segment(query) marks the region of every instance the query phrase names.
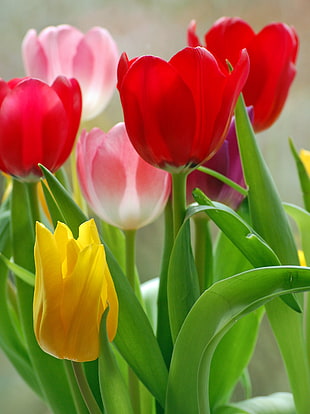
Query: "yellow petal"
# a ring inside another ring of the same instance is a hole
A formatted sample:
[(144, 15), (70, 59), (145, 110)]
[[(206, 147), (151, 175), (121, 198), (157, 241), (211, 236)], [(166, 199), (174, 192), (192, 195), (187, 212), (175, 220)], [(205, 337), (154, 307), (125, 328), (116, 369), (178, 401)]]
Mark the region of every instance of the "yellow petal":
[(60, 316), (60, 306), (62, 294), (62, 283), (61, 264), (58, 250), (53, 236), (48, 229), (38, 222), (36, 225), (36, 239), (34, 251), (36, 272), (33, 307), (34, 331), (39, 344), (46, 352), (51, 353), (55, 355), (55, 339), (60, 336), (63, 328)]
[(101, 317), (99, 314), (101, 307), (101, 295), (104, 280), (103, 278), (104, 258), (102, 245), (96, 246), (91, 245), (81, 251), (74, 270), (68, 278), (64, 280), (65, 286), (65, 294), (62, 308), (63, 318), (66, 324), (66, 332), (65, 336), (66, 344), (65, 349), (66, 353), (65, 358), (81, 361), (93, 360), (97, 358), (99, 353), (99, 324)]
[(91, 219), (86, 222), (80, 225), (79, 229), (79, 233), (78, 242), (82, 248), (88, 246), (86, 245), (95, 244), (101, 244), (98, 232), (94, 219)]

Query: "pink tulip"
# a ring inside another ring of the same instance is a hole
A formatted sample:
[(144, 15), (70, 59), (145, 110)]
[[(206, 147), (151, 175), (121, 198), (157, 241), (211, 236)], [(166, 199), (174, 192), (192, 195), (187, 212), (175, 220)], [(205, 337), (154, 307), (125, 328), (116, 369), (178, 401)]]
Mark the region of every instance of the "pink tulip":
[(163, 210), (170, 193), (170, 175), (165, 171), (156, 168), (145, 162), (136, 152), (129, 140), (124, 123), (118, 123), (107, 134), (96, 127), (89, 132), (83, 131), (77, 145), (77, 170), (82, 191), (89, 205), (100, 218), (107, 222), (124, 230), (133, 230), (145, 226), (157, 218)]
[(24, 64), (27, 75), (41, 79), (51, 84), (57, 76), (62, 75), (77, 79), (81, 87), (83, 99), (83, 106), (82, 119), (87, 120), (93, 118), (103, 111), (111, 98), (116, 86), (116, 73), (119, 54), (116, 44), (107, 30), (99, 27), (92, 28), (85, 34), (70, 25), (49, 26), (38, 34), (34, 29), (29, 30), (25, 36), (22, 45), (22, 49)]

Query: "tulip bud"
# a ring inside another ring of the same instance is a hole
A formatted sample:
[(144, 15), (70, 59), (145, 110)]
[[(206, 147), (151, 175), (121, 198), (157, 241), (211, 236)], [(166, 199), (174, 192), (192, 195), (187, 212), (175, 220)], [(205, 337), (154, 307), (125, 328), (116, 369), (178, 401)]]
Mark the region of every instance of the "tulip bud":
[(150, 223), (160, 215), (164, 208), (170, 193), (170, 177), (168, 173), (152, 166), (143, 160), (134, 149), (128, 137), (124, 123), (118, 123), (107, 134), (95, 127), (89, 134), (84, 130), (77, 144), (77, 168), (79, 180), (85, 199), (97, 215), (106, 222), (124, 230), (135, 230)]

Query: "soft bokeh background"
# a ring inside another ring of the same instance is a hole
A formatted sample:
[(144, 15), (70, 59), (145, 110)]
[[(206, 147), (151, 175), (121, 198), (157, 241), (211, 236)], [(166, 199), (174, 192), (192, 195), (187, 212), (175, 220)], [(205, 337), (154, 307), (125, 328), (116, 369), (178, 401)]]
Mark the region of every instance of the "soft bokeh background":
[[(290, 202), (301, 203), (298, 181), (288, 146), (288, 137), (292, 137), (297, 147), (309, 148), (310, 109), (309, 64), (310, 47), (309, 30), (310, 2), (305, 0), (119, 0), (28, 0), (2, 0), (0, 18), (0, 76), (6, 80), (24, 75), (20, 49), (21, 41), (29, 28), (34, 28), (39, 31), (49, 25), (55, 25), (66, 23), (74, 25), (84, 31), (97, 24), (108, 29), (117, 42), (120, 52), (125, 51), (132, 57), (142, 54), (154, 54), (167, 58), (186, 45), (186, 29), (191, 19), (197, 20), (197, 32), (202, 36), (215, 20), (223, 15), (243, 17), (257, 30), (272, 21), (282, 21), (294, 26), (299, 34), (301, 43), (298, 65), (298, 75), (294, 83), (284, 111), (275, 125), (267, 131), (259, 135), (259, 142), (283, 200)], [(262, 333), (251, 368), (253, 379), (253, 391), (255, 395), (263, 395), (272, 392), (289, 389), (281, 364), (279, 354), (267, 324), (264, 322)], [(16, 414), (20, 413), (43, 414), (48, 412), (44, 406), (22, 382), (4, 355), (0, 352), (0, 414)], [(139, 256), (143, 257), (144, 262), (138, 261), (143, 278), (155, 276), (158, 269), (159, 246), (161, 239), (160, 221), (139, 232)], [(103, 115), (95, 121), (106, 130), (123, 118), (116, 92), (113, 100)]]

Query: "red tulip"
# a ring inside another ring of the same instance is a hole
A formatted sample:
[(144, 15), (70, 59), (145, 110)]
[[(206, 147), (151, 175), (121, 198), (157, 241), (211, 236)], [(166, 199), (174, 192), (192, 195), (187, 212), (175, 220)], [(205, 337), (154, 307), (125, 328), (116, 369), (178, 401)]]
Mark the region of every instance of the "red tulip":
[(132, 230), (137, 229), (148, 224), (157, 218), (163, 210), (170, 194), (170, 177), (168, 173), (152, 166), (144, 161), (136, 152), (130, 142), (123, 123), (118, 123), (107, 134), (96, 127), (89, 132), (83, 131), (77, 146), (77, 168), (79, 180), (85, 199), (97, 215), (106, 222), (125, 230)]
[[(235, 67), (240, 51), (246, 47), (250, 60), (250, 71), (243, 93), (246, 105), (254, 107), (254, 117), (253, 126), (256, 131), (261, 131), (271, 126), (280, 115), (296, 72), (296, 61), (299, 43), (298, 37), (294, 29), (282, 23), (273, 23), (265, 26), (257, 35), (246, 22), (239, 18), (233, 18), (223, 17), (215, 22), (211, 28), (205, 35), (205, 46), (225, 67), (227, 59)], [(188, 45), (193, 46), (199, 46), (200, 42), (196, 34), (195, 22), (191, 22), (188, 31)]]
[(30, 78), (16, 79), (6, 82), (0, 79), (0, 170), (8, 174), (30, 181), (41, 176), (41, 171), (37, 163), (42, 164), (54, 173), (67, 159), (72, 149), (79, 125), (82, 105), (80, 88), (76, 80), (59, 76), (51, 86), (37, 79)]
[(132, 144), (143, 159), (153, 165), (172, 171), (186, 170), (195, 167), (214, 155), (224, 141), (238, 96), (244, 85), (248, 74), (249, 66), (248, 57), (246, 51), (242, 51), (233, 71), (229, 72), (228, 68), (220, 67), (215, 57), (205, 49), (200, 47), (194, 48), (189, 47), (182, 50), (172, 57), (168, 62), (155, 56), (143, 56), (128, 62), (126, 54), (121, 57), (118, 70), (118, 87), (121, 99), (127, 131)]

